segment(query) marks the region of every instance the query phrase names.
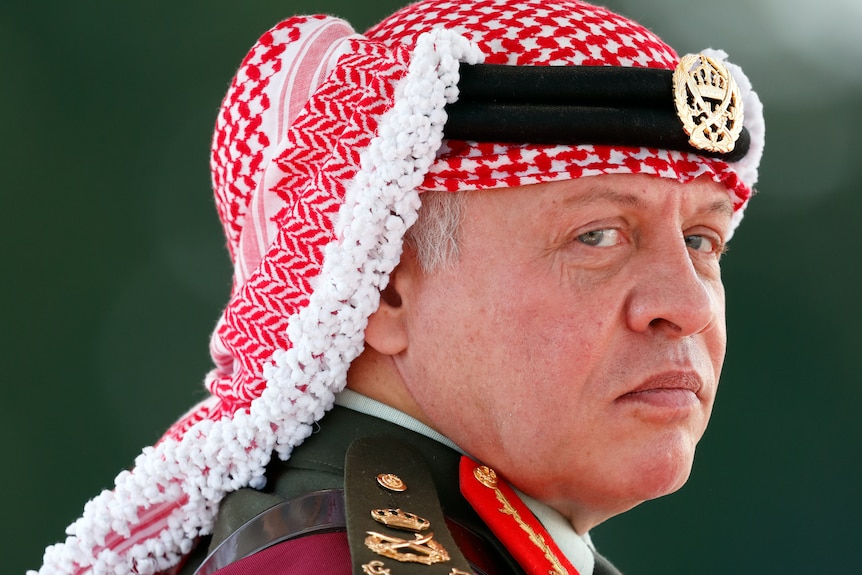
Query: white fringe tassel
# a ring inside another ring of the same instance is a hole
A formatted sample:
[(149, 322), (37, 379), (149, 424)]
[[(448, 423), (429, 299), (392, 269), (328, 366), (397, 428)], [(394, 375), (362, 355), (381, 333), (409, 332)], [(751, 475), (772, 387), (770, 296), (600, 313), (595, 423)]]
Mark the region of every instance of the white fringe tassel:
[[(229, 492), (245, 486), (262, 487), (264, 471), (274, 449), (282, 460), (311, 433), (313, 423), (332, 407), (335, 394), (344, 388), (349, 364), (362, 352), (365, 324), (379, 303), (379, 294), (400, 258), (404, 233), (415, 222), (420, 201), (416, 191), (440, 149), (446, 117), (443, 106), (456, 100), (459, 62), (478, 63), (483, 57), (477, 48), (455, 32), (439, 29), (420, 36), (405, 77), (397, 89), (394, 106), (381, 118), (379, 132), (361, 158), (361, 165), (340, 210), (336, 231), (340, 241), (326, 246), (322, 270), (308, 306), (290, 318), (288, 332), (293, 348), (276, 352), (263, 371), (268, 385), (261, 396), (252, 402), (249, 413), (241, 412), (218, 422), (203, 420), (192, 427), (179, 442), (170, 439), (147, 449), (136, 459), (134, 469), (117, 475), (114, 491), (105, 491), (86, 504), (82, 517), (67, 529), (67, 541), (47, 548), (39, 575), (68, 575), (87, 572), (97, 575), (153, 574), (171, 567), (190, 551), (196, 538), (212, 531), (220, 500)], [(167, 513), (166, 519), (154, 521), (152, 532), (134, 534), (134, 542), (109, 540), (129, 538), (136, 526), (148, 523), (160, 509)]]

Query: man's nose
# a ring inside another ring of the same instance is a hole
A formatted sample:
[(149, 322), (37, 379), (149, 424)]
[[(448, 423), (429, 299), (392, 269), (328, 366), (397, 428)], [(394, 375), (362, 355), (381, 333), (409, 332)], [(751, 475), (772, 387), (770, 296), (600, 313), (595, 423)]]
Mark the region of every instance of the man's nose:
[(683, 238), (679, 238), (679, 243), (659, 250), (652, 250), (644, 254), (636, 269), (635, 284), (629, 295), (626, 312), (629, 327), (636, 332), (645, 332), (649, 330), (663, 331), (675, 337), (683, 337), (704, 331), (714, 323), (718, 316), (721, 294), (720, 277), (706, 277), (698, 271)]

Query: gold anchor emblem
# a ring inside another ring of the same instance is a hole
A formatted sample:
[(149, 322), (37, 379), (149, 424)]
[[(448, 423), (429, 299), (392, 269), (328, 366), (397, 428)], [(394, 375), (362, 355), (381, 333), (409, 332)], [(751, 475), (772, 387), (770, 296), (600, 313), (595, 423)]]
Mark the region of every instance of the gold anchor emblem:
[(677, 114), (689, 139), (689, 143), (697, 149), (710, 152), (727, 153), (733, 150), (743, 127), (743, 105), (738, 85), (724, 64), (703, 54), (689, 54), (682, 57), (673, 75), (674, 97)]

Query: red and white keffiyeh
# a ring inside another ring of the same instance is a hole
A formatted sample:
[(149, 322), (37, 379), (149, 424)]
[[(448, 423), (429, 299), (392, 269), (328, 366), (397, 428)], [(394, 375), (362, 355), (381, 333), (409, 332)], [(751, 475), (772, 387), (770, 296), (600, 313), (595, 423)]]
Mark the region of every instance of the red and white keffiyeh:
[[(751, 147), (744, 160), (731, 164), (690, 153), (646, 148), (483, 143), (443, 140), (444, 106), (457, 100), (458, 64), (481, 62), (514, 65), (676, 67), (678, 56), (650, 31), (609, 11), (575, 0), (429, 0), (406, 7), (360, 36), (343, 20), (325, 16), (292, 17), (265, 33), (247, 55), (229, 88), (217, 120), (211, 159), (216, 200), (234, 266), (233, 294), (210, 342), (216, 367), (205, 379), (212, 396), (185, 414), (156, 446), (144, 449), (132, 470), (119, 474), (113, 488), (87, 503), (82, 517), (68, 528), (66, 542), (47, 548), (40, 574), (125, 573), (153, 574), (177, 565), (199, 535), (210, 533), (223, 495), (244, 486), (261, 487), (265, 468), (273, 452), (283, 459), (310, 434), (312, 426), (333, 405), (334, 395), (344, 388), (349, 363), (362, 352), (365, 324), (400, 256), (403, 234), (416, 219), (422, 190), (456, 191), (505, 187), (613, 173), (643, 173), (687, 182), (705, 174), (726, 186), (735, 206), (734, 228), (739, 223), (755, 182), (764, 140), (763, 108), (740, 68), (727, 63), (741, 89)], [(709, 54), (723, 61), (727, 55), (714, 51)]]

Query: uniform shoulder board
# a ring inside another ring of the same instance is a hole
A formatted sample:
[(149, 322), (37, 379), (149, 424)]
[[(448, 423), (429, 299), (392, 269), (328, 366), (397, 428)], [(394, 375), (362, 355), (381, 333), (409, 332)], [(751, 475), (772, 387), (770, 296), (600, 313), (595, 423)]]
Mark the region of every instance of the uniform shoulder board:
[(389, 436), (365, 436), (354, 441), (347, 451), (345, 463), (345, 500), (348, 537), (353, 566), (353, 575), (469, 575), (473, 573), (467, 561), (458, 549), (446, 524), (435, 486), (426, 463), (418, 452)]

